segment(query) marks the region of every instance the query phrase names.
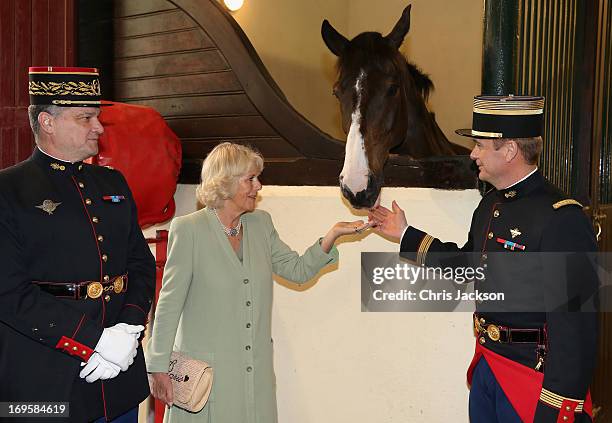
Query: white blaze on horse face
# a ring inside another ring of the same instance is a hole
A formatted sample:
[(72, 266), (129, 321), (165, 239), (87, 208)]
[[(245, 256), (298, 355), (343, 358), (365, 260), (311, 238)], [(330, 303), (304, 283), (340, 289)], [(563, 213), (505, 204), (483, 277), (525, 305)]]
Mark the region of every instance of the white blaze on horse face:
[(342, 185), (349, 189), (354, 195), (366, 189), (368, 184), (369, 168), (368, 161), (365, 149), (364, 139), (360, 130), (361, 115), (360, 108), (362, 83), (366, 76), (365, 72), (362, 70), (356, 80), (355, 86), (357, 98), (356, 106), (351, 115), (352, 120), (347, 139), (344, 164), (340, 175), (342, 179)]

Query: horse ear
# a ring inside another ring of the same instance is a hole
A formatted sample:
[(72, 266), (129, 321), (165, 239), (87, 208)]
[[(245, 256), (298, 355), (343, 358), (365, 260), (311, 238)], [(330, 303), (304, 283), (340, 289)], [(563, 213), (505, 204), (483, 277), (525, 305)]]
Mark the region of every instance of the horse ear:
[(410, 28), (410, 15), (411, 5), (408, 5), (403, 11), (402, 15), (392, 30), (385, 38), (398, 50), (404, 40), (405, 35), (407, 34)]
[(321, 27), (321, 34), (324, 41), (329, 50), (337, 56), (340, 56), (349, 42), (346, 38), (337, 31), (328, 21), (329, 20), (324, 20)]

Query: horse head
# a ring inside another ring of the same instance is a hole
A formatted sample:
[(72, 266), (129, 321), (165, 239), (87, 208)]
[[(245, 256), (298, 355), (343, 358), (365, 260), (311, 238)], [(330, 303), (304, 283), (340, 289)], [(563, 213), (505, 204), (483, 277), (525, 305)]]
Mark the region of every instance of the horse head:
[[(390, 152), (410, 155), (416, 159), (438, 154), (453, 154), (453, 150), (428, 111), (425, 103), (433, 84), (429, 77), (408, 61), (398, 50), (410, 28), (410, 4), (404, 10), (400, 18), (390, 33), (385, 36), (376, 32), (363, 32), (350, 41), (338, 32), (327, 20), (323, 20), (321, 32), (325, 44), (337, 57), (338, 78), (332, 91), (340, 103), (343, 129), (347, 136), (345, 158), (339, 180), (342, 193), (352, 206), (358, 208), (371, 208), (377, 203), (384, 180), (383, 169)], [(441, 134), (443, 142), (437, 141)]]

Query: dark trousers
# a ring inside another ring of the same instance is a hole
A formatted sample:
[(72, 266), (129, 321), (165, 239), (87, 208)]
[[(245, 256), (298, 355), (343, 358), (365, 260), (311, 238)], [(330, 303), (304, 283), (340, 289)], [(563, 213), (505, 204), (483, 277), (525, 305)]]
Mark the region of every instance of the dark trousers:
[(521, 423), (521, 420), (496, 380), (486, 360), (482, 357), (476, 366), (473, 373), (472, 384), (469, 397), (469, 414), (471, 423)]
[(94, 423), (138, 423), (138, 407), (135, 408), (120, 416), (108, 422), (103, 417), (93, 422)]

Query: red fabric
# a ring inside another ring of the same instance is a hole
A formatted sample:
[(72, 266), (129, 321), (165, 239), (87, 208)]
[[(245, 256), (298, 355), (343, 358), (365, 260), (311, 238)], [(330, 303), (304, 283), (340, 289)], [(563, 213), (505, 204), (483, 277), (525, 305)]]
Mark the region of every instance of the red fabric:
[[(85, 345), (65, 336), (62, 336), (57, 344), (56, 344), (55, 348), (62, 350), (70, 355), (77, 357), (86, 363), (93, 354), (94, 350)], [(76, 350), (74, 349), (76, 346)]]
[[(168, 230), (158, 230), (155, 239), (146, 239), (150, 243), (155, 243), (156, 271), (156, 290), (155, 301), (152, 308), (155, 309), (160, 290), (161, 289), (163, 273), (167, 257), (167, 252)], [(150, 398), (154, 401), (154, 415), (155, 423), (162, 423), (166, 407), (164, 403), (155, 399), (151, 396)]]
[[(578, 403), (574, 401), (564, 400), (558, 416), (557, 423), (573, 423), (575, 420), (574, 411)], [(567, 409), (569, 406), (569, 410)]]
[[(120, 103), (113, 103), (112, 107), (101, 108), (100, 120), (105, 130), (99, 141), (99, 153), (90, 161), (95, 164), (114, 167), (124, 175), (133, 194), (138, 210), (138, 222), (142, 228), (169, 220), (175, 213), (174, 195), (181, 164), (181, 144), (179, 139), (172, 131), (158, 112), (149, 107)], [(111, 104), (105, 100), (102, 104)]]
[[(481, 357), (485, 358), (495, 377), (505, 394), (522, 421), (529, 422), (533, 421), (538, 403), (543, 384), (544, 374), (500, 355), (484, 347), (477, 342), (476, 343), (475, 353), (467, 372), (467, 376), (468, 384), (471, 386), (473, 371)], [(592, 405), (590, 393), (588, 391), (584, 404), (584, 411), (590, 416), (592, 416)]]
[(29, 67), (29, 72), (64, 72), (73, 73), (77, 72), (82, 73), (87, 73), (98, 74), (98, 68), (74, 67), (67, 67), (45, 66), (41, 66), (39, 67)]

